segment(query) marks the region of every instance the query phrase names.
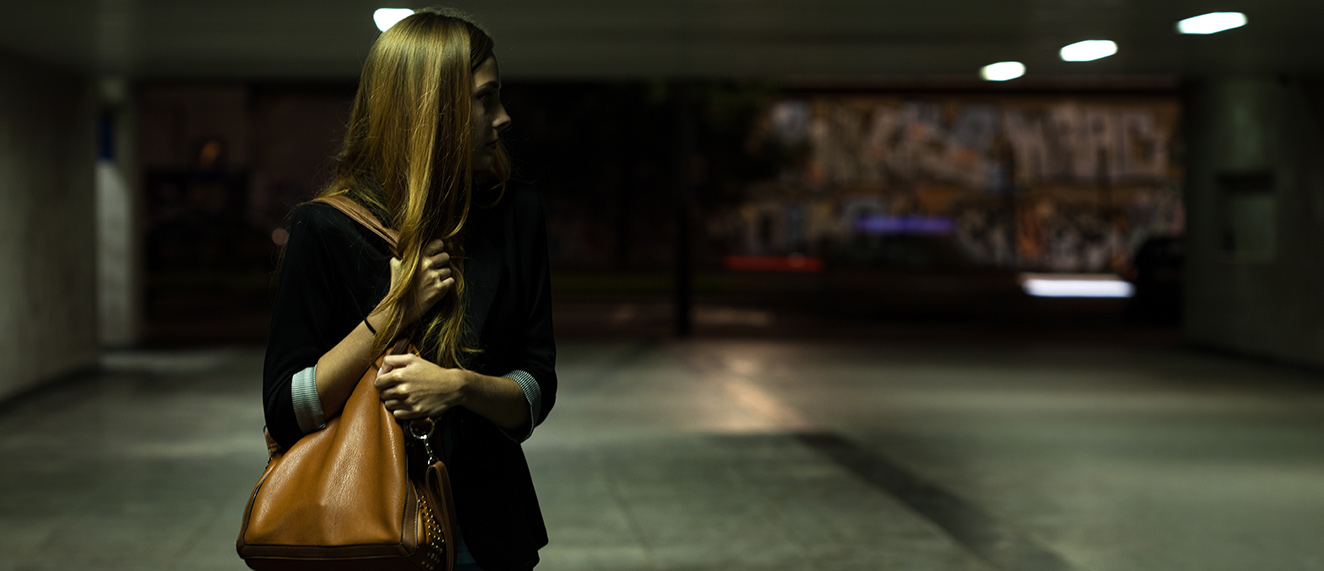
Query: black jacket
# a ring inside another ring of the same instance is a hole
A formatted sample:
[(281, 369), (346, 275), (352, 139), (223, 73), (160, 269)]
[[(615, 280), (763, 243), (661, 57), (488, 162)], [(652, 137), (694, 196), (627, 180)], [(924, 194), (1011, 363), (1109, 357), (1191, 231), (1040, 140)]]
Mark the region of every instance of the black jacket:
[[(390, 249), (382, 239), (327, 204), (309, 202), (295, 209), (274, 302), (272, 323), (264, 370), (265, 417), (270, 435), (285, 448), (303, 436), (295, 417), (290, 391), (292, 375), (308, 367), (343, 338), (375, 307), (388, 290)], [(465, 244), (466, 316), (482, 350), (468, 366), (476, 372), (498, 377), (519, 369), (531, 374), (541, 390), (541, 408), (534, 425), (540, 424), (554, 405), (557, 385), (551, 311), (545, 223), (539, 197), (529, 188), (511, 188), (495, 208), (472, 207)], [(468, 549), (481, 566), (491, 571), (526, 569), (537, 562), (537, 549), (547, 543), (546, 531), (525, 459), (519, 444), (487, 420), (461, 407), (444, 415), (453, 439), (448, 455), (457, 517)]]

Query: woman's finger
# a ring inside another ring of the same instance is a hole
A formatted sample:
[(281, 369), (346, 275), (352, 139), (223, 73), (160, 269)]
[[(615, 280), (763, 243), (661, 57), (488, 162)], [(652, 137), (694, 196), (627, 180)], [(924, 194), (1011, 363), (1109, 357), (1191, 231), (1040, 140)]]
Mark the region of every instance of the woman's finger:
[(448, 266), (450, 261), (450, 255), (444, 251), (439, 253), (427, 259), (432, 267), (440, 268)]
[(403, 383), (395, 383), (379, 391), (381, 400), (393, 400), (408, 401), (409, 387)]
[(414, 357), (412, 354), (402, 354), (398, 355), (388, 355), (383, 358), (383, 367), (398, 368), (407, 367)]
[(400, 259), (392, 257), (389, 263), (390, 269), (390, 282), (393, 287), (399, 279), (401, 263)]
[(392, 412), (395, 418), (399, 420), (410, 420), (423, 417), (424, 415), (416, 411), (405, 409), (393, 409)]
[(444, 250), (444, 242), (439, 239), (434, 239), (426, 244), (423, 253), (425, 257), (433, 257)]

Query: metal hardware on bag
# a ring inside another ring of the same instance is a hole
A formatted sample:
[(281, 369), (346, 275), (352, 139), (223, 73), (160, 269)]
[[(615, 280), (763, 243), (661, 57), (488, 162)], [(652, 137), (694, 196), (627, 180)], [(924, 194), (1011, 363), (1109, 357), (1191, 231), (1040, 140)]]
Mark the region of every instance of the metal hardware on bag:
[(438, 460), (431, 445), (431, 438), (436, 428), (436, 423), (430, 419), (426, 419), (426, 432), (420, 432), (417, 422), (410, 422), (407, 426), (407, 435), (421, 443), (427, 455), (429, 465), (435, 464)]

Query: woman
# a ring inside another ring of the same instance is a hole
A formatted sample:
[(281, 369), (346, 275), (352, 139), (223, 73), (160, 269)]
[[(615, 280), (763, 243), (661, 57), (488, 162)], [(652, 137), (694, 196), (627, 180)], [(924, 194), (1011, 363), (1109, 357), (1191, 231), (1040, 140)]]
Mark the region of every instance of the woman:
[(505, 190), (509, 167), (498, 136), (511, 122), (499, 98), (500, 81), (491, 38), (471, 22), (446, 12), (422, 11), (402, 20), (378, 38), (365, 64), (334, 180), (321, 196), (345, 194), (400, 234), (395, 258), (387, 242), (329, 205), (313, 201), (294, 209), (277, 291), (264, 372), (265, 415), (270, 435), (281, 447), (288, 447), (338, 413), (364, 372), (399, 333), (411, 331), (422, 356), (387, 356), (376, 381), (386, 407), (400, 420), (430, 418), (439, 421), (452, 484), (458, 528), (455, 552), (461, 569), (520, 570), (532, 568), (547, 537), (520, 443), (545, 419), (554, 402), (556, 386), (544, 218), (538, 197), (527, 190)]

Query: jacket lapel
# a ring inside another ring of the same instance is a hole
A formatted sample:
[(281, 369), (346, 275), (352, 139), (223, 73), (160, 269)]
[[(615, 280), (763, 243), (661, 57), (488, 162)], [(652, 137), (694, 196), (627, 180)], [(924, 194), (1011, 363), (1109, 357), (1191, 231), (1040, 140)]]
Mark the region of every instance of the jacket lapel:
[(502, 276), (500, 233), (492, 231), (494, 226), (490, 220), (471, 220), (471, 228), (466, 240), (466, 267), (467, 291), (466, 317), (474, 334), (481, 338), (484, 326), (499, 287)]

